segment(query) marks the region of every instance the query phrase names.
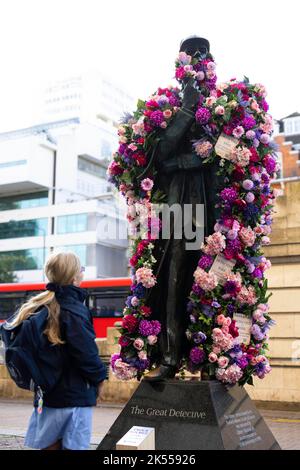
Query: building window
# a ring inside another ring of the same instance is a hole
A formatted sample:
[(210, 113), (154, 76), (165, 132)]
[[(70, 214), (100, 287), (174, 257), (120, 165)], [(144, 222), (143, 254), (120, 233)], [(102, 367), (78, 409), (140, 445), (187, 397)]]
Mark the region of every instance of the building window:
[(0, 210), (5, 210), (22, 209), (48, 205), (48, 194), (47, 190), (42, 192), (30, 193), (16, 196), (12, 196), (8, 197), (0, 198)]
[(287, 118), (284, 122), (284, 131), (286, 135), (292, 135), (300, 133), (300, 120), (297, 116), (297, 118)]
[(82, 265), (82, 266), (86, 266), (87, 262), (87, 245), (69, 245), (65, 246), (62, 246), (55, 248), (55, 252), (72, 252), (76, 254), (79, 258)]
[(3, 259), (11, 258), (11, 268), (13, 271), (24, 270), (30, 270), (43, 269), (44, 257), (46, 258), (46, 253), (43, 248), (31, 248), (33, 249), (10, 251), (0, 252), (0, 264)]
[(104, 140), (103, 139), (101, 146), (101, 157), (104, 158), (110, 158), (112, 153), (111, 145), (108, 141)]
[(46, 235), (48, 232), (48, 218), (43, 218), (41, 219), (36, 219), (16, 221), (14, 220), (4, 223), (0, 223), (0, 239), (20, 238)]
[(299, 134), (300, 132), (300, 120), (298, 117), (294, 122), (294, 132), (295, 134)]
[(18, 160), (16, 161), (12, 161), (8, 162), (0, 163), (0, 168), (5, 168), (14, 166), (25, 165), (27, 162), (27, 160)]
[(79, 170), (97, 177), (106, 179), (106, 167), (105, 167), (94, 162), (92, 162), (80, 156), (78, 156), (78, 168)]
[(82, 232), (87, 231), (88, 225), (88, 214), (76, 214), (72, 215), (60, 216), (57, 219), (57, 233), (60, 234), (79, 232)]

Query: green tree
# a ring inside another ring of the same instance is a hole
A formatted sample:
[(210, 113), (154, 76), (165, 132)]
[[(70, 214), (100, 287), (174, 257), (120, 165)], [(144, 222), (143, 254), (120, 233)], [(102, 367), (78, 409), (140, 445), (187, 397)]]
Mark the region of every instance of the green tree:
[(0, 262), (0, 283), (6, 283), (15, 282), (17, 281), (17, 277), (14, 273), (15, 257), (10, 255), (4, 255), (2, 254)]

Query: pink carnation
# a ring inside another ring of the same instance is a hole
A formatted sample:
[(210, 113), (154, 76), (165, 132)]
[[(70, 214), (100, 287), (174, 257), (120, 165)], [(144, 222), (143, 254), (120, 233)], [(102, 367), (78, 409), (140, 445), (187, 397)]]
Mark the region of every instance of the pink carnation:
[(151, 191), (151, 188), (152, 190), (154, 184), (153, 180), (149, 178), (146, 178), (142, 180), (141, 185), (142, 189), (145, 191)]
[(241, 147), (236, 147), (232, 150), (231, 155), (231, 161), (236, 164), (242, 167), (244, 167), (248, 165), (250, 160), (251, 154), (251, 152), (245, 147), (239, 148)]
[(252, 286), (247, 287), (243, 286), (237, 296), (237, 301), (241, 303), (242, 304), (254, 305), (257, 301), (257, 299), (254, 287)]
[(118, 359), (114, 364), (113, 369), (113, 371), (116, 376), (119, 380), (129, 380), (133, 379), (136, 375), (137, 371), (137, 369), (122, 361), (122, 359)]
[(202, 244), (201, 248), (204, 253), (211, 255), (216, 255), (218, 254), (225, 249), (226, 245), (226, 239), (224, 235), (223, 235), (219, 232), (215, 232), (215, 233), (207, 237), (206, 238), (206, 245)]
[(204, 290), (206, 291), (210, 291), (214, 289), (217, 286), (218, 282), (216, 275), (213, 273), (208, 273), (198, 266), (194, 274), (195, 283), (199, 286)]
[[(214, 328), (212, 332), (212, 336), (214, 345), (214, 347), (220, 348), (220, 350), (226, 351), (232, 348), (233, 346), (233, 338), (231, 334), (224, 332), (219, 328)], [(214, 350), (213, 348), (214, 352), (217, 352)]]
[(243, 371), (238, 365), (234, 364), (225, 369), (224, 368), (220, 368), (216, 370), (216, 378), (222, 382), (224, 383), (228, 383), (235, 384), (243, 375)]
[(143, 267), (137, 270), (135, 274), (138, 283), (142, 283), (143, 286), (147, 288), (152, 288), (156, 283), (156, 279), (152, 271), (152, 269)]

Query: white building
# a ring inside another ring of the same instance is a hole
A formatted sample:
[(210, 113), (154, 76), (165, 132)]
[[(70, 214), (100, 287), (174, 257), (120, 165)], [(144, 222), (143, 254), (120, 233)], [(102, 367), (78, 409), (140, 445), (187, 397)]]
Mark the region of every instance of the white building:
[[(11, 256), (14, 261), (14, 268), (20, 282), (42, 281), (42, 265), (50, 251), (68, 249), (77, 253), (86, 269), (85, 277), (89, 279), (102, 277), (127, 275), (127, 260), (126, 256), (127, 242), (124, 232), (126, 221), (117, 211), (117, 200), (112, 194), (112, 188), (106, 179), (107, 160), (116, 143), (116, 134), (109, 123), (94, 124), (81, 122), (79, 117), (0, 134), (0, 257)], [(105, 223), (112, 232), (108, 236), (102, 233)], [(122, 235), (115, 233), (115, 226), (122, 229)], [(102, 145), (107, 140), (109, 146)]]
[(72, 118), (76, 116), (80, 118), (81, 122), (103, 122), (108, 124), (112, 127), (117, 125), (122, 114), (129, 111), (133, 111), (134, 103), (133, 98), (123, 89), (121, 84), (105, 76), (98, 70), (92, 70), (61, 80), (57, 80), (49, 83), (45, 91), (43, 110), (41, 118), (43, 122), (55, 121)]

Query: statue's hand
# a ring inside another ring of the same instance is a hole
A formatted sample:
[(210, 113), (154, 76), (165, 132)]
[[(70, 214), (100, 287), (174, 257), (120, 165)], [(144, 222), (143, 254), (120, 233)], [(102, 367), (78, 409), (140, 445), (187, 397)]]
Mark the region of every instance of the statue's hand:
[(183, 91), (183, 95), (182, 106), (186, 108), (191, 109), (196, 105), (199, 99), (201, 92), (196, 88), (195, 84), (195, 80), (192, 78), (190, 78), (187, 83)]

